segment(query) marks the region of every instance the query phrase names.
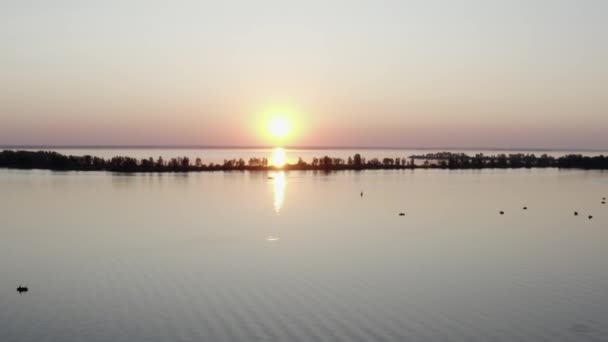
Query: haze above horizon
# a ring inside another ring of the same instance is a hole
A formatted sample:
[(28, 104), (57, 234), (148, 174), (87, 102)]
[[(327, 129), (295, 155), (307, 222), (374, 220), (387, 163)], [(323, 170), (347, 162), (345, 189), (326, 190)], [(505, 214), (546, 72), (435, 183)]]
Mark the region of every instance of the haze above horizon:
[(160, 1), (114, 0), (101, 3), (60, 1), (54, 3), (7, 1), (0, 5), (0, 88), (0, 146), (220, 148), (224, 147), (383, 148), (462, 149), (591, 150), (608, 150), (608, 97), (604, 95), (608, 86), (608, 2), (602, 1), (423, 1), (323, 1), (291, 2), (272, 0), (253, 2), (240, 1), (164, 3)]

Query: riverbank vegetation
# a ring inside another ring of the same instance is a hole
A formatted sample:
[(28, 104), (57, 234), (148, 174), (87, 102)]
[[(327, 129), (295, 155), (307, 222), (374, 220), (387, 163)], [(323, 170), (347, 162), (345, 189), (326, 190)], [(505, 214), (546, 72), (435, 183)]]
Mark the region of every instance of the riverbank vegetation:
[(588, 169), (608, 169), (608, 156), (585, 156), (578, 154), (572, 154), (556, 157), (545, 154), (538, 156), (531, 154), (500, 154), (492, 155), (476, 154), (472, 156), (462, 153), (441, 152), (397, 158), (376, 158), (366, 159), (357, 154), (346, 159), (326, 156), (305, 161), (301, 158), (295, 163), (279, 167), (271, 165), (267, 158), (234, 159), (226, 160), (222, 163), (204, 163), (201, 158), (191, 159), (187, 157), (173, 158), (166, 160), (161, 157), (140, 159), (124, 156), (118, 156), (107, 159), (88, 155), (82, 156), (65, 155), (51, 151), (23, 151), (5, 150), (0, 153), (0, 168), (29, 169), (42, 169), (64, 171), (102, 171), (125, 172), (179, 172), (202, 171), (259, 170), (354, 170), (381, 169), (407, 169), (426, 168), (459, 169), (514, 168), (565, 168)]

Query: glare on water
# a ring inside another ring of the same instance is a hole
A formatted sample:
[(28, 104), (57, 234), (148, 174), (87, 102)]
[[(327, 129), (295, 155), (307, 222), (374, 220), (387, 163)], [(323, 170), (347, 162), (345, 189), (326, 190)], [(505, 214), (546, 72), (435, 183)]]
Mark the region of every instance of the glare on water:
[(279, 167), (283, 167), (286, 163), (286, 153), (284, 149), (280, 147), (278, 147), (273, 150), (271, 158), (271, 164), (274, 166)]
[(283, 206), (286, 184), (285, 171), (280, 171), (275, 173), (271, 176), (273, 180), (274, 207), (275, 212), (278, 214)]

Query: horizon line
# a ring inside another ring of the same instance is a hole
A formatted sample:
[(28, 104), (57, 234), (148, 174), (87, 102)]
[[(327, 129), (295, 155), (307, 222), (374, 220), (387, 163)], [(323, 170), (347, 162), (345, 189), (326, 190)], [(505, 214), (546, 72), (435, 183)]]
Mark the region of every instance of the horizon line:
[(459, 150), (472, 151), (476, 150), (499, 151), (574, 151), (597, 152), (607, 152), (608, 149), (596, 148), (558, 148), (514, 147), (466, 147), (456, 146), (448, 147), (444, 146), (434, 147), (412, 147), (390, 146), (306, 146), (289, 145), (283, 146), (257, 145), (242, 146), (240, 145), (137, 145), (108, 145), (104, 144), (96, 145), (80, 145), (76, 144), (72, 145), (52, 145), (54, 144), (45, 145), (38, 144), (26, 145), (14, 144), (0, 145), (0, 149), (103, 149), (244, 149), (248, 150), (255, 149), (273, 149), (279, 147), (287, 149), (318, 150), (328, 150), (332, 149), (341, 150), (361, 149), (366, 150), (448, 150)]

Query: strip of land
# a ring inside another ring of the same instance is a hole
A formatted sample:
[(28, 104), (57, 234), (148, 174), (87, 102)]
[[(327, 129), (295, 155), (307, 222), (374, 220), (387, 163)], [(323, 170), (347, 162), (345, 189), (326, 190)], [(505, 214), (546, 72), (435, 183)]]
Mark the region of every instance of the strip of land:
[(118, 156), (107, 159), (89, 155), (79, 156), (66, 155), (53, 151), (25, 151), (5, 150), (0, 153), (0, 168), (25, 169), (40, 169), (62, 171), (100, 171), (123, 172), (183, 172), (228, 171), (304, 170), (318, 170), (323, 171), (346, 170), (403, 169), (433, 168), (448, 169), (539, 168), (592, 169), (608, 169), (608, 156), (585, 156), (578, 154), (572, 154), (556, 157), (545, 154), (538, 156), (531, 154), (498, 154), (492, 155), (476, 154), (472, 156), (462, 153), (443, 152), (397, 158), (376, 158), (366, 159), (357, 154), (347, 158), (334, 158), (327, 156), (316, 158), (309, 162), (299, 158), (296, 163), (279, 166), (272, 165), (267, 158), (234, 159), (226, 160), (222, 163), (203, 163), (201, 158), (191, 159), (187, 157), (172, 158), (165, 161), (162, 157), (140, 159), (124, 156)]

